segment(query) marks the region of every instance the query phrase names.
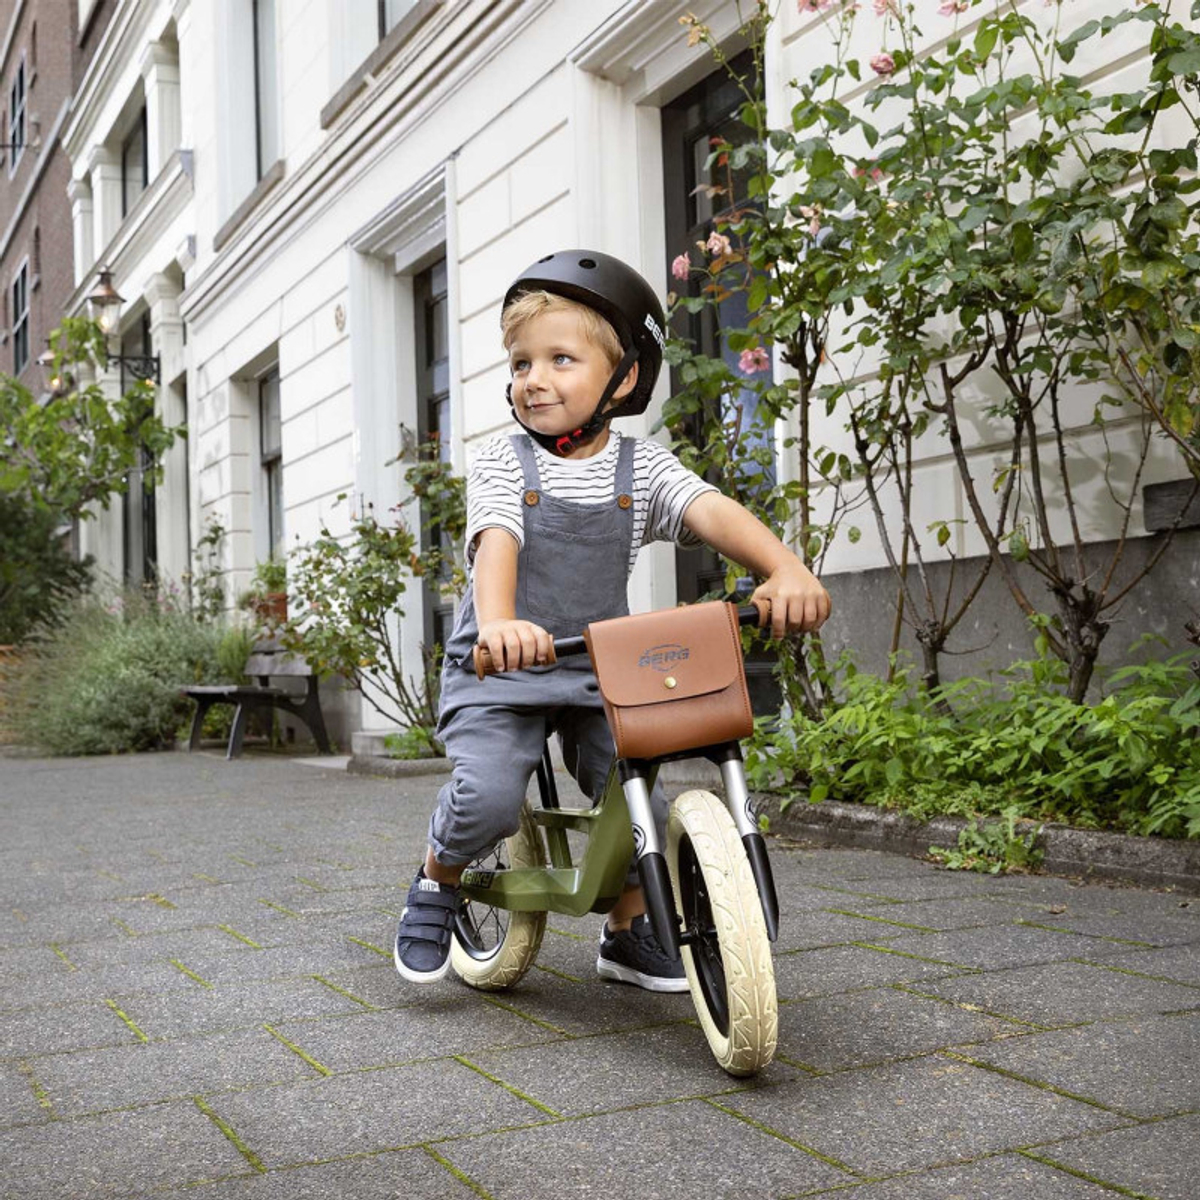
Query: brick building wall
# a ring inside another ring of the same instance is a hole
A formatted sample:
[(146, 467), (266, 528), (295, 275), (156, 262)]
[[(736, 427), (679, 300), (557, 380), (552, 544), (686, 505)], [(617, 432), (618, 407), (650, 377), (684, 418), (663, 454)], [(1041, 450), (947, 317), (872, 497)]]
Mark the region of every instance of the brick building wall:
[(17, 377), (36, 394), (42, 387), (37, 361), (73, 287), (73, 250), (68, 196), (69, 162), (58, 143), (57, 132), (65, 118), (72, 91), (78, 0), (3, 0), (0, 4), (0, 142), (23, 142), (21, 149), (5, 149), (0, 167), (0, 334), (0, 371)]

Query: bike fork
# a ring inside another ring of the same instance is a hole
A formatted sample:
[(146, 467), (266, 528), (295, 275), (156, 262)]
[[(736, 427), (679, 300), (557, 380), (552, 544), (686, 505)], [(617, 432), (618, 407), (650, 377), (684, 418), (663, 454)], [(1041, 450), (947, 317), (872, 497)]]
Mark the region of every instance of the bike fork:
[(650, 780), (643, 763), (635, 764), (620, 760), (620, 777), (632, 825), (639, 877), (646, 900), (647, 910), (655, 936), (668, 955), (674, 958), (679, 957), (680, 945), (679, 927), (664, 849), (660, 844), (650, 799)]
[(721, 771), (726, 801), (744, 846), (762, 906), (767, 933), (770, 940), (775, 942), (778, 932), (779, 912), (777, 892), (764, 838), (760, 832), (752, 808), (746, 783), (740, 747), (736, 742), (718, 750), (711, 758)]

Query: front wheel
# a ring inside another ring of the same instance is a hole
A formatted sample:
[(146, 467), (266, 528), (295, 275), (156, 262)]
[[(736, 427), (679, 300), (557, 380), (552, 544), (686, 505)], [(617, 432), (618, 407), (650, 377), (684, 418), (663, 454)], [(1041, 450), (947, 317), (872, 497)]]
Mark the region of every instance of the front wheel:
[(720, 1066), (734, 1076), (751, 1075), (771, 1062), (777, 1043), (778, 1011), (770, 944), (755, 883), (733, 819), (718, 799), (709, 792), (696, 790), (683, 793), (672, 805), (668, 825), (668, 864), (678, 912), (691, 941), (682, 948), (683, 962), (702, 1029)]
[[(479, 990), (492, 991), (507, 989), (515, 985), (533, 964), (541, 945), (547, 917), (546, 912), (513, 912), (465, 898), (455, 923), (451, 952), (451, 964), (464, 983)], [(471, 863), (469, 868), (494, 871), (509, 868), (546, 866), (546, 857), (543, 838), (532, 820), (527, 803), (521, 810), (519, 829), (492, 851)]]

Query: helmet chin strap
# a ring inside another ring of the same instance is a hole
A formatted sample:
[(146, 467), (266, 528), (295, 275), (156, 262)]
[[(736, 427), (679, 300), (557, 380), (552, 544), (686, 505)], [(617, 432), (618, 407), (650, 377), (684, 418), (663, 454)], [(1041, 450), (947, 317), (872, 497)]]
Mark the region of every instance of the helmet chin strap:
[(638, 359), (636, 347), (627, 349), (607, 384), (596, 407), (588, 421), (578, 428), (568, 433), (556, 435), (543, 433), (528, 426), (517, 416), (511, 393), (512, 387), (511, 382), (506, 389), (506, 397), (512, 411), (512, 417), (531, 438), (545, 449), (563, 457), (596, 439), (614, 416), (620, 415), (620, 406), (606, 412), (606, 407), (617, 389)]

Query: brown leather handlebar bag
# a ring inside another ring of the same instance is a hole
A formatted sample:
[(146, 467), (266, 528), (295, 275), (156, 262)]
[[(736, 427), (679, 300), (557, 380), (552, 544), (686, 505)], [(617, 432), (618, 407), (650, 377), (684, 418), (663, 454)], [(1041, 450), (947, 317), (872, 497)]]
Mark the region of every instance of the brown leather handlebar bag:
[(743, 655), (735, 605), (721, 601), (591, 623), (584, 636), (594, 667), (619, 758), (651, 758), (738, 740), (752, 734), (753, 717), (746, 684)]

